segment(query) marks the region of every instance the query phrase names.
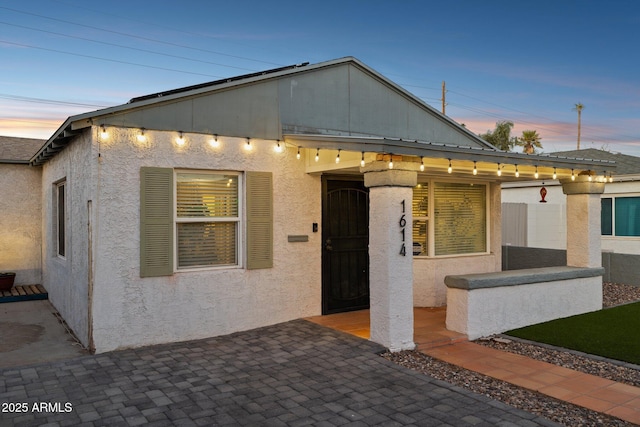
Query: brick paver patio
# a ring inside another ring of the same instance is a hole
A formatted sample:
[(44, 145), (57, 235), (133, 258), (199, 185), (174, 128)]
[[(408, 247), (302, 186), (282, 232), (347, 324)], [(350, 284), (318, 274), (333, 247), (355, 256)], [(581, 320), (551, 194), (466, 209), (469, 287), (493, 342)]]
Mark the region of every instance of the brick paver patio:
[(384, 349), (374, 343), (301, 320), (211, 339), (119, 351), (46, 364), (0, 370), (0, 425), (32, 426), (109, 425), (191, 426), (212, 425), (267, 425), (271, 426), (324, 425), (453, 425), (516, 426), (557, 425), (549, 421), (388, 362), (377, 354)]

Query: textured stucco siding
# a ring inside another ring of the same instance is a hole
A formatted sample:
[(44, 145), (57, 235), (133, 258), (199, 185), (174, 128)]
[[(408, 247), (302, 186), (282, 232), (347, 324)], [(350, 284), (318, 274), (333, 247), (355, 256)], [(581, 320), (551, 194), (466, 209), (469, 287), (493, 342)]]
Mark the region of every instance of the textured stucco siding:
[[(225, 334), (318, 314), (321, 310), (321, 231), (312, 233), (312, 223), (321, 223), (321, 184), (319, 176), (310, 176), (304, 172), (304, 161), (296, 159), (296, 148), (290, 147), (283, 153), (274, 153), (274, 141), (252, 140), (253, 150), (247, 153), (243, 147), (244, 139), (219, 137), (221, 146), (216, 149), (209, 148), (207, 135), (185, 134), (187, 144), (179, 148), (173, 143), (177, 133), (147, 131), (148, 141), (142, 145), (136, 142), (136, 130), (109, 128), (109, 139), (100, 142), (100, 159), (97, 179), (100, 189), (95, 206), (98, 217), (95, 232), (94, 338), (97, 352), (120, 348), (194, 339)], [(140, 207), (139, 180), (141, 166), (240, 171), (269, 171), (273, 172), (274, 224), (274, 268), (249, 271), (241, 268), (222, 268), (180, 272), (168, 277), (140, 278), (139, 263)], [(309, 242), (288, 242), (288, 235), (309, 235)]]
[[(87, 130), (81, 134), (69, 145), (43, 166), (42, 193), (42, 202), (43, 206), (42, 223), (43, 243), (42, 247), (43, 267), (43, 283), (49, 294), (49, 299), (84, 345), (89, 346), (88, 294), (89, 272), (89, 239), (88, 224), (95, 219), (89, 217), (88, 202), (93, 200), (95, 187), (94, 174), (98, 159), (92, 140), (91, 132)], [(66, 179), (65, 195), (66, 199), (66, 253), (64, 257), (57, 256), (55, 200), (56, 183)]]
[(16, 272), (15, 285), (40, 284), (42, 279), (41, 262), (41, 191), (41, 182), (42, 170), (28, 165), (9, 164), (0, 164), (0, 271)]

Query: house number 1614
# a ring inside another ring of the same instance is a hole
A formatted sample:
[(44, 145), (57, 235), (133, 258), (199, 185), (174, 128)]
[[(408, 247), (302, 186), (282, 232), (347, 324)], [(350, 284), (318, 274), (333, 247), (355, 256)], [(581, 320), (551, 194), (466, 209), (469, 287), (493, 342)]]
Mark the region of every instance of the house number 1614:
[(402, 238), (402, 243), (400, 251), (400, 255), (405, 256), (406, 256), (405, 235), (406, 220), (405, 217), (405, 200), (401, 201), (402, 210), (402, 214), (399, 221), (400, 231)]

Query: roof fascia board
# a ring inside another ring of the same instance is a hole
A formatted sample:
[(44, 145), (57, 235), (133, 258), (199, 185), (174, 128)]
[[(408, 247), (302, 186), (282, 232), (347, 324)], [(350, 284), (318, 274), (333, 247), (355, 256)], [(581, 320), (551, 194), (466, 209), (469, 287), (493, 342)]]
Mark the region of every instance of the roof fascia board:
[(353, 151), (360, 151), (386, 153), (402, 155), (447, 158), (454, 160), (471, 160), (498, 163), (545, 166), (570, 169), (600, 167), (606, 167), (611, 171), (615, 170), (615, 162), (586, 159), (576, 159), (542, 155), (506, 152), (502, 151), (475, 147), (457, 146), (426, 142), (395, 140), (386, 138), (316, 135), (287, 134), (283, 136), (285, 142), (305, 148), (314, 149), (314, 148)]

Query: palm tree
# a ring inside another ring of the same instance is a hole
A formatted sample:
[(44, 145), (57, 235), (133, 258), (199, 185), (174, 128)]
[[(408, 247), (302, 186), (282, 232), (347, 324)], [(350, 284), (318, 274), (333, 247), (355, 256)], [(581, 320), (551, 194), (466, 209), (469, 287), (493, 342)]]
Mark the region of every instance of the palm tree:
[(521, 137), (518, 140), (517, 145), (522, 146), (523, 148), (523, 153), (530, 154), (534, 154), (537, 148), (542, 148), (541, 137), (536, 130), (524, 130)]
[(573, 109), (573, 110), (578, 112), (578, 123), (577, 144), (577, 150), (580, 150), (581, 129), (581, 113), (584, 107), (585, 106), (581, 103), (577, 103)]
[(497, 122), (494, 131), (488, 131), (484, 134), (480, 134), (479, 136), (497, 148), (504, 151), (510, 151), (516, 143), (516, 138), (510, 135), (512, 129), (514, 125), (514, 123), (510, 121), (500, 121), (502, 122)]

